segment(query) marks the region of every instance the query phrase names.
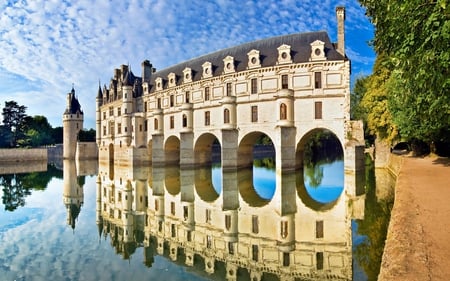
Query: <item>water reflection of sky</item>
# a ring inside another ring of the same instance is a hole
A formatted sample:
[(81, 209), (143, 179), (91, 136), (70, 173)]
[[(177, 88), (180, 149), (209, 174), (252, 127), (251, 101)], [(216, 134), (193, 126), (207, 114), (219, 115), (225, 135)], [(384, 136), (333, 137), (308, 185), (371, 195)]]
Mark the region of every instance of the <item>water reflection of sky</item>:
[(325, 163), (319, 165), (323, 172), (323, 177), (319, 186), (315, 187), (311, 185), (310, 179), (306, 176), (304, 177), (305, 187), (308, 193), (313, 199), (322, 203), (327, 203), (331, 202), (335, 200), (339, 197), (343, 190), (344, 186), (344, 164), (343, 160), (339, 160), (331, 163)]
[(271, 200), (275, 192), (276, 184), (276, 174), (274, 169), (269, 169), (262, 167), (253, 167), (253, 184), (256, 192), (261, 198)]

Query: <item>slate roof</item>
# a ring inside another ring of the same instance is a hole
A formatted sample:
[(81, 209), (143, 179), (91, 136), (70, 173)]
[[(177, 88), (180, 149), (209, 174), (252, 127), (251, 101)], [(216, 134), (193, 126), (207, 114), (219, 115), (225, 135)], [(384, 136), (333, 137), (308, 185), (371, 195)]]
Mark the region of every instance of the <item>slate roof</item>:
[(78, 112), (83, 115), (83, 111), (81, 110), (81, 106), (78, 100), (75, 95), (75, 91), (72, 87), (71, 96), (71, 100), (70, 100), (68, 108), (67, 107), (64, 113), (65, 114), (75, 114)]
[(192, 59), (153, 73), (150, 82), (151, 87), (150, 92), (155, 92), (155, 78), (161, 77), (166, 84), (169, 73), (175, 73), (177, 81), (183, 78), (183, 70), (187, 67), (192, 68), (192, 81), (197, 81), (201, 80), (203, 71), (202, 64), (209, 61), (212, 65), (213, 71), (213, 76), (218, 76), (223, 74), (223, 59), (228, 56), (232, 56), (234, 59), (236, 72), (246, 70), (248, 65), (248, 57), (247, 53), (254, 49), (260, 51), (260, 57), (261, 67), (275, 66), (278, 58), (278, 47), (284, 44), (291, 46), (291, 57), (294, 63), (309, 62), (311, 51), (311, 43), (317, 40), (324, 41), (325, 54), (328, 61), (347, 59), (337, 51), (334, 45), (330, 40), (328, 34), (324, 31), (300, 33), (273, 37), (247, 43), (218, 51)]

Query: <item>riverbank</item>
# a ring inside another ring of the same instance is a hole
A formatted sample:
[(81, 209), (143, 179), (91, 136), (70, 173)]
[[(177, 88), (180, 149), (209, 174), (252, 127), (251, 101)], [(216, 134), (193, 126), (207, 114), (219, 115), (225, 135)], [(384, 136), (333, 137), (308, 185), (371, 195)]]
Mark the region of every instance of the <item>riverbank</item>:
[(395, 200), (388, 231), (379, 277), (378, 281), (395, 280), (421, 281), (428, 280), (448, 280), (450, 276), (450, 268), (448, 264), (450, 257), (450, 159), (434, 157), (416, 158), (404, 156), (397, 180), (395, 191)]

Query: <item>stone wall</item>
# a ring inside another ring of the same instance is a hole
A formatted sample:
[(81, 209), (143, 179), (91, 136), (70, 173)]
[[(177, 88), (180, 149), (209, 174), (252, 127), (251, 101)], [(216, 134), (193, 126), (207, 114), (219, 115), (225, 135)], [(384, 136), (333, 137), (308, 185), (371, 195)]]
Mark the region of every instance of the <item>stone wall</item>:
[(9, 163), (14, 162), (18, 162), (39, 161), (43, 161), (47, 162), (48, 156), (47, 152), (47, 148), (35, 148), (31, 149), (0, 149), (0, 162)]
[(98, 158), (98, 148), (96, 142), (78, 142), (75, 157), (75, 159), (82, 160), (93, 160)]

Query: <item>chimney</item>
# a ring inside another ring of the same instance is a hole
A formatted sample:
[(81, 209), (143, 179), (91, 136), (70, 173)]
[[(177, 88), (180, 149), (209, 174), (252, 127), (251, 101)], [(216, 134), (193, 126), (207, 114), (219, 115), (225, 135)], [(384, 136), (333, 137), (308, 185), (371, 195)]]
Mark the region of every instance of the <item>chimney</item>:
[(152, 70), (152, 65), (148, 60), (144, 60), (141, 64), (142, 68), (142, 82), (150, 82), (151, 75), (153, 71)]
[(344, 56), (345, 56), (345, 32), (344, 28), (345, 14), (345, 8), (343, 7), (336, 7), (336, 14), (338, 27), (337, 34), (338, 41), (337, 44), (337, 51)]

